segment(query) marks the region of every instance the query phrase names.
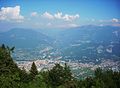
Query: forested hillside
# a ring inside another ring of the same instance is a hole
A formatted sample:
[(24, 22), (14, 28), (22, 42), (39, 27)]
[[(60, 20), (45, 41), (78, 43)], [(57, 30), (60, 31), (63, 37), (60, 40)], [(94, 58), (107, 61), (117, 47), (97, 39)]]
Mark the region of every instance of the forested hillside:
[(11, 53), (13, 53), (14, 47), (10, 48), (7, 46), (4, 45), (4, 44), (0, 46), (0, 88), (120, 88), (120, 71), (116, 72), (115, 72), (111, 70), (102, 70), (101, 68), (97, 68), (94, 73), (94, 77), (86, 77), (85, 79), (81, 80), (76, 79), (71, 72), (71, 71), (68, 65), (66, 63), (64, 66), (60, 66), (62, 65), (56, 63), (54, 67), (50, 70), (37, 72), (37, 68), (34, 62), (33, 63), (29, 72), (25, 72), (27, 71), (23, 68), (22, 70), (18, 68), (17, 64), (14, 63), (12, 56), (11, 58)]

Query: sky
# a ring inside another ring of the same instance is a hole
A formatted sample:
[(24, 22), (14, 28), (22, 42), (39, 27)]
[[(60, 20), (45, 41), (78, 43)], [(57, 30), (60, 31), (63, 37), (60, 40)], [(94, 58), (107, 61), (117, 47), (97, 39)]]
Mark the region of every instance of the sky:
[(119, 12), (120, 6), (120, 0), (0, 0), (0, 31), (9, 30), (7, 29), (16, 28), (23, 28), (42, 29), (56, 29), (69, 28), (76, 27), (84, 25), (97, 25), (101, 26), (105, 25), (120, 26), (120, 10)]

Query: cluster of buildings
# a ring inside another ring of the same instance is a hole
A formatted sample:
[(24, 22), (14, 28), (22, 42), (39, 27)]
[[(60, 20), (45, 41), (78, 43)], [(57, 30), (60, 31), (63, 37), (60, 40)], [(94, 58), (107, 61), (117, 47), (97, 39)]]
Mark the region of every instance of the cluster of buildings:
[(23, 67), (27, 70), (25, 71), (29, 71), (33, 62), (35, 62), (35, 63), (37, 67), (38, 71), (45, 70), (49, 70), (54, 66), (55, 66), (56, 63), (58, 63), (62, 65), (63, 67), (66, 62), (69, 67), (70, 65), (71, 70), (77, 69), (88, 68), (92, 70), (94, 70), (99, 67), (103, 68), (104, 70), (104, 68), (116, 70), (119, 70), (120, 65), (120, 61), (113, 61), (108, 59), (106, 60), (102, 60), (100, 64), (96, 64), (92, 62), (86, 63), (85, 63), (74, 61), (69, 60), (68, 62), (58, 59), (54, 60), (46, 59), (42, 60), (38, 60), (30, 61), (16, 61), (16, 62), (18, 66), (18, 67), (22, 69)]

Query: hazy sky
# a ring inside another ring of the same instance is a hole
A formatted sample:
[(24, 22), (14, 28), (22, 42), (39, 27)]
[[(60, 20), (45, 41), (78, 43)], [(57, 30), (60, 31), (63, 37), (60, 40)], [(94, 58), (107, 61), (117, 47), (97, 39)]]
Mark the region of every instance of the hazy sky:
[(96, 25), (109, 25), (120, 26), (120, 0), (0, 0), (0, 30), (4, 30), (17, 27), (26, 28), (39, 28), (43, 29), (48, 28), (66, 28), (75, 27), (83, 25), (91, 25), (89, 24)]

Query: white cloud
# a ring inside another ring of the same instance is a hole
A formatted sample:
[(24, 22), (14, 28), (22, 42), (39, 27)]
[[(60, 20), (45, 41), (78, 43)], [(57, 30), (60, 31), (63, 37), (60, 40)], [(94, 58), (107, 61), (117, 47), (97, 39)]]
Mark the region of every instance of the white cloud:
[(116, 26), (120, 26), (120, 19), (114, 18), (110, 19), (102, 20), (97, 21), (101, 24), (102, 22), (102, 25), (107, 25)]
[[(52, 14), (48, 12), (47, 11), (42, 14), (37, 13), (39, 12), (34, 12), (30, 13), (30, 15), (24, 19), (24, 18), (20, 13), (20, 6), (16, 6), (14, 7), (2, 7), (0, 10), (0, 21), (3, 20), (2, 22), (8, 22), (6, 23), (16, 24), (13, 26), (11, 24), (11, 27), (21, 27), (21, 26), (25, 27), (38, 28), (68, 28), (75, 27), (79, 26), (75, 20), (79, 18), (79, 14), (72, 14), (74, 15), (68, 14), (64, 14), (61, 12), (54, 13)], [(23, 23), (18, 23), (18, 22), (22, 22)]]
[(37, 12), (33, 12), (32, 11), (31, 16), (38, 16), (38, 13)]
[(49, 28), (68, 28), (77, 27), (80, 26), (76, 24), (78, 23), (76, 21), (74, 21), (80, 17), (79, 14), (72, 14), (74, 15), (68, 14), (64, 14), (61, 12), (59, 12), (52, 14), (46, 11), (47, 12), (45, 12), (39, 16), (41, 18), (39, 19), (35, 19), (40, 23), (42, 23), (42, 25), (38, 27)]
[(11, 20), (15, 20), (19, 22), (19, 21), (24, 19), (25, 18), (21, 15), (20, 14), (20, 6), (16, 6), (14, 7), (2, 7), (0, 11), (0, 20), (5, 20), (10, 21)]
[(57, 12), (59, 13), (54, 14), (54, 17), (57, 19), (63, 19), (62, 14), (62, 12)]
[(64, 20), (67, 21), (72, 21), (80, 17), (79, 16), (78, 14), (74, 15), (71, 15), (65, 14), (63, 17)]
[(72, 21), (78, 18), (79, 18), (79, 14), (71, 15), (67, 14), (63, 15), (62, 12), (60, 12), (53, 14), (53, 15), (47, 12), (45, 12), (45, 14), (44, 12), (42, 16), (49, 19), (55, 19), (67, 21)]
[(115, 18), (114, 19), (113, 17), (112, 22), (119, 22), (119, 20)]
[(62, 12), (57, 12), (59, 13), (54, 14), (54, 16), (56, 19), (60, 19), (66, 21), (72, 21), (78, 18), (79, 18), (79, 14), (73, 15), (69, 15), (67, 14), (63, 15)]
[(54, 16), (51, 14), (47, 12), (43, 13), (42, 17), (49, 19), (54, 19)]

